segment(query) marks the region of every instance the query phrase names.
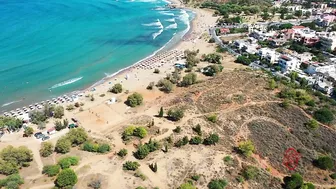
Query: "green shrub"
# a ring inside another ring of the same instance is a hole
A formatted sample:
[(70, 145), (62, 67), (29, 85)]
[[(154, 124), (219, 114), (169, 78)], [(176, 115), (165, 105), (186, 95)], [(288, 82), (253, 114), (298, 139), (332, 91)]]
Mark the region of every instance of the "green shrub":
[(314, 130), (318, 129), (319, 125), (317, 121), (314, 119), (309, 120), (306, 124), (306, 125), (308, 128), (309, 129)]
[(207, 120), (213, 123), (216, 123), (217, 121), (217, 115), (214, 114), (212, 115), (207, 116)]
[(331, 178), (335, 180), (336, 178), (336, 173), (333, 173), (329, 175)]
[(57, 175), (58, 174), (60, 170), (60, 166), (58, 165), (46, 165), (48, 166), (44, 166), (42, 172), (42, 174), (46, 174), (48, 177), (52, 177)]
[(288, 176), (284, 177), (284, 183), (285, 189), (299, 189), (303, 184), (303, 179), (301, 175), (297, 173), (295, 173), (290, 176)]
[(34, 132), (34, 129), (31, 127), (27, 127), (24, 131), (24, 135), (28, 137), (32, 136)]
[(200, 175), (192, 175), (191, 178), (192, 180), (197, 181), (200, 179)]
[(82, 147), (82, 150), (90, 152), (97, 152), (99, 147), (100, 146), (96, 143), (93, 143), (88, 141), (84, 143)]
[(118, 83), (116, 84), (110, 89), (109, 88), (109, 92), (115, 93), (116, 94), (121, 93), (123, 89), (121, 84)]
[(148, 178), (142, 173), (138, 170), (134, 173), (135, 178), (136, 177), (139, 177), (140, 178), (144, 181)]
[(61, 137), (61, 138), (57, 140), (55, 147), (55, 151), (59, 153), (63, 153), (64, 154), (70, 152), (71, 147), (71, 143), (69, 139), (65, 137)]
[(211, 134), (206, 138), (204, 140), (203, 144), (208, 145), (215, 145), (217, 142), (218, 144), (219, 138), (218, 134), (214, 133), (213, 133)]
[(187, 183), (184, 183), (181, 185), (180, 186), (178, 189), (198, 189), (190, 183), (189, 182), (185, 182)]
[(42, 142), (41, 145), (41, 147), (39, 151), (41, 156), (43, 157), (47, 157), (53, 153), (54, 149), (54, 147), (52, 143), (50, 142)]
[(231, 163), (233, 159), (232, 158), (231, 156), (225, 156), (223, 159), (224, 162), (227, 163)]
[(173, 132), (178, 133), (180, 133), (182, 129), (180, 128), (182, 127), (178, 126), (174, 129), (173, 128)]
[(151, 152), (153, 152), (159, 149), (160, 148), (160, 144), (155, 140), (151, 140), (151, 138), (149, 142), (139, 146), (137, 150), (134, 154), (134, 156), (138, 159), (143, 159)]
[(185, 75), (182, 80), (181, 85), (182, 86), (186, 86), (184, 87), (189, 86), (195, 84), (197, 80), (197, 75), (194, 73), (189, 73)]
[(10, 175), (13, 174), (18, 173), (19, 169), (20, 168), (16, 165), (18, 164), (16, 164), (2, 160), (0, 158), (0, 174), (6, 175)]
[(243, 141), (239, 143), (238, 150), (241, 154), (245, 155), (246, 157), (251, 156), (255, 149), (254, 145), (253, 145), (252, 141), (248, 140), (247, 141)]
[(167, 114), (169, 119), (173, 121), (178, 121), (184, 117), (184, 110), (180, 108), (171, 108), (173, 109), (169, 109)]
[(122, 139), (125, 141), (129, 140), (131, 136), (135, 136), (141, 138), (143, 138), (147, 136), (147, 132), (146, 128), (142, 127), (140, 127), (130, 126), (126, 128), (122, 134)]
[(143, 138), (147, 136), (147, 130), (143, 127), (137, 127), (134, 131), (133, 135), (140, 138)]
[(133, 94), (128, 96), (126, 103), (128, 105), (131, 107), (135, 107), (141, 105), (143, 101), (143, 96), (140, 94), (136, 92), (134, 93)]
[(163, 117), (164, 116), (164, 112), (163, 107), (161, 107), (159, 113), (158, 112), (158, 117)]
[(12, 172), (13, 173), (17, 173), (17, 171), (15, 171), (15, 167), (20, 168), (24, 166), (26, 167), (29, 166), (29, 161), (30, 163), (33, 159), (33, 154), (31, 150), (24, 146), (16, 147), (16, 148), (10, 145), (1, 150), (0, 155), (0, 159), (4, 161), (0, 161), (0, 165), (4, 166), (5, 167), (0, 167), (0, 172), (4, 172), (2, 173), (5, 174)]
[(224, 179), (212, 179), (207, 186), (208, 186), (209, 189), (223, 189), (227, 186), (228, 182)]
[(137, 162), (127, 161), (123, 164), (123, 169), (126, 170), (130, 170), (134, 171), (138, 169), (140, 166), (141, 165)]
[(125, 157), (128, 153), (127, 149), (122, 149), (116, 154), (121, 157)]
[(110, 145), (108, 144), (100, 144), (97, 152), (100, 153), (105, 153), (110, 151), (111, 149)]
[(57, 118), (61, 119), (64, 115), (64, 107), (62, 106), (56, 106), (54, 110), (54, 117)]
[(194, 145), (198, 145), (202, 143), (202, 138), (199, 136), (194, 136), (196, 137), (192, 137), (189, 142), (190, 144)]
[(322, 108), (314, 112), (314, 118), (319, 121), (326, 124), (330, 124), (334, 119), (334, 116), (332, 112), (327, 108)]
[(202, 136), (202, 130), (200, 124), (197, 124), (196, 126), (191, 129), (198, 134), (200, 136)]
[(300, 188), (303, 189), (315, 189), (315, 186), (311, 183), (304, 183), (302, 187)]
[(69, 156), (71, 157), (66, 157), (59, 160), (58, 163), (62, 169), (65, 169), (70, 167), (71, 166), (72, 166), (78, 165), (79, 161), (79, 158), (75, 156)]
[(63, 170), (59, 173), (55, 182), (56, 186), (60, 188), (67, 188), (75, 185), (77, 182), (78, 181), (76, 173), (73, 170), (68, 168)]
[(256, 178), (256, 177), (259, 173), (259, 169), (253, 166), (248, 166), (244, 168), (242, 174), (243, 177), (247, 180), (251, 180)]
[(320, 158), (319, 156), (317, 160), (315, 160), (315, 162), (316, 166), (320, 168), (325, 170), (329, 169), (333, 169), (334, 167), (334, 160), (329, 156), (320, 156)]

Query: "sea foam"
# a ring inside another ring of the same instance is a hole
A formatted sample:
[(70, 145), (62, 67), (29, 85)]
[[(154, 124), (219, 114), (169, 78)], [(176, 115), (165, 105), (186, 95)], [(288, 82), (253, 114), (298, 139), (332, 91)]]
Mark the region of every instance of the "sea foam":
[(79, 78), (75, 78), (61, 82), (52, 86), (50, 89), (54, 89), (60, 87), (74, 83), (82, 79), (84, 77), (77, 77)]
[(150, 26), (148, 27), (152, 26), (155, 26), (161, 28), (163, 28), (163, 26), (160, 20), (158, 18), (156, 22), (154, 22), (146, 24), (141, 24), (144, 26)]
[(164, 11), (160, 11), (159, 13), (163, 15), (174, 16), (175, 16), (175, 14), (170, 12)]
[(165, 29), (176, 29), (177, 27), (177, 23), (173, 23), (175, 24), (172, 24), (166, 27)]

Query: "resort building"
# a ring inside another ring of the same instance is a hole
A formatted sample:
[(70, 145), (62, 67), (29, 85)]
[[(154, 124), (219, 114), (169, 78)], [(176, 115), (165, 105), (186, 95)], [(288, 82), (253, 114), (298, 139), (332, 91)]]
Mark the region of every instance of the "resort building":
[(272, 49), (268, 48), (263, 48), (259, 49), (259, 50), (257, 54), (258, 55), (263, 59), (264, 59), (273, 64), (273, 63), (277, 62), (279, 57), (280, 57), (280, 53), (279, 53)]

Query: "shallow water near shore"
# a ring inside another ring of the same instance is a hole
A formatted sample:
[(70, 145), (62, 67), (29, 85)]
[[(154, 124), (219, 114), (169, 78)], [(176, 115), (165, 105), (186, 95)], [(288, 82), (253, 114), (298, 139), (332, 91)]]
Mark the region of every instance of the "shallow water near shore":
[(164, 6), (168, 3), (160, 0), (136, 0), (132, 1), (126, 0), (113, 1), (109, 0), (71, 0), (62, 2), (55, 0), (46, 1), (36, 0), (25, 1), (21, 0), (6, 0), (0, 2), (0, 23), (2, 27), (0, 49), (0, 111), (7, 111), (25, 105), (54, 97), (91, 86), (102, 78), (110, 75), (152, 54), (166, 45), (171, 46), (178, 41), (187, 30), (193, 16), (192, 12), (179, 9), (169, 9)]

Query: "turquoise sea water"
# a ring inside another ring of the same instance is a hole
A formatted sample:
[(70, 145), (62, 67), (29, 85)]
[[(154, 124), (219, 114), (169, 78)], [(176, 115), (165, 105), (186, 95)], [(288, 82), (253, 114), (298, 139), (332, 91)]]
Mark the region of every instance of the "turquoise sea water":
[(160, 0), (70, 0), (65, 1), (55, 0), (1, 0), (0, 5), (0, 107), (1, 111), (8, 110), (32, 103), (58, 96), (65, 93), (82, 89), (91, 85), (108, 75), (112, 74), (150, 55), (165, 45), (169, 40), (176, 41), (189, 29), (189, 22), (193, 16), (191, 12), (177, 9), (173, 10), (165, 8), (167, 2)]

